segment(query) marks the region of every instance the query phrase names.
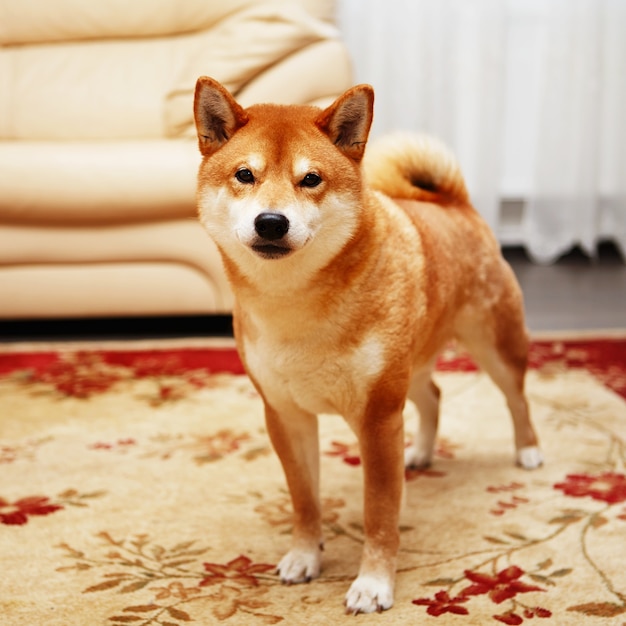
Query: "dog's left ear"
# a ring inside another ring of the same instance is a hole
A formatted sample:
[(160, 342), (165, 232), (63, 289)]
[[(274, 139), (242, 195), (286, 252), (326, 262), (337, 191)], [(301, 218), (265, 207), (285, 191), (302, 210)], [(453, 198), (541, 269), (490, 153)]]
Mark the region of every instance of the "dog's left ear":
[(362, 84), (349, 89), (329, 107), (323, 111), (317, 119), (316, 124), (344, 154), (358, 163), (363, 156), (373, 117), (374, 90), (370, 85)]
[(204, 75), (197, 80), (194, 101), (194, 114), (200, 150), (204, 156), (209, 156), (227, 142), (234, 133), (248, 122), (248, 114), (235, 100), (228, 90), (217, 81)]

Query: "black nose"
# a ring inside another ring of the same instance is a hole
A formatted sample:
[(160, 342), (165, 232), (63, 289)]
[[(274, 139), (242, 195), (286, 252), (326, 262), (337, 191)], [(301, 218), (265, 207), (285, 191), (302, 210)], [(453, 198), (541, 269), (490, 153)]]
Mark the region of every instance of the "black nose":
[(279, 213), (269, 212), (265, 212), (258, 215), (255, 219), (254, 224), (257, 234), (262, 238), (269, 241), (275, 241), (280, 239), (288, 232), (289, 226), (289, 221), (285, 216)]

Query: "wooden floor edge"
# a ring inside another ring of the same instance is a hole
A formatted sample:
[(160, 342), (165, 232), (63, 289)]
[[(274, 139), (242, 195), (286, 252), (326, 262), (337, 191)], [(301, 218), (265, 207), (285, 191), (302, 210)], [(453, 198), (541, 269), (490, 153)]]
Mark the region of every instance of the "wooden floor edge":
[[(172, 349), (232, 349), (236, 348), (234, 339), (229, 337), (187, 337), (181, 338), (110, 340), (105, 339), (82, 341), (65, 340), (53, 341), (11, 342), (0, 343), (0, 354), (32, 352), (64, 352), (87, 351), (163, 350)], [(590, 329), (588, 330), (537, 331), (530, 333), (531, 341), (575, 341), (611, 339), (626, 339), (626, 329)]]
[(104, 339), (83, 341), (66, 340), (62, 341), (44, 341), (0, 343), (0, 353), (45, 352), (106, 351), (147, 350), (188, 349), (235, 349), (235, 342), (233, 338), (225, 337), (189, 337), (182, 338), (111, 340)]
[[(103, 339), (83, 341), (50, 341), (10, 342), (0, 343), (0, 354), (8, 354), (24, 352), (65, 352), (111, 350), (115, 351), (134, 350), (170, 350), (190, 348), (203, 349), (235, 349), (235, 340), (231, 337), (181, 337), (162, 339), (117, 339), (113, 340)], [(530, 332), (530, 341), (586, 341), (606, 339), (626, 339), (626, 328), (616, 328), (614, 329), (569, 330), (555, 331), (551, 330)]]

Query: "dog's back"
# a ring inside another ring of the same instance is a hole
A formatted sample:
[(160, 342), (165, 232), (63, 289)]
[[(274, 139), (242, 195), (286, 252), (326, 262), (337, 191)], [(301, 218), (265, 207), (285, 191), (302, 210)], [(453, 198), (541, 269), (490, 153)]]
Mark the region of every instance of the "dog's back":
[[(471, 204), (468, 192), (458, 163), (446, 146), (434, 138), (403, 133), (387, 136), (369, 143), (363, 163), (364, 174), (370, 187), (391, 198), (410, 218), (420, 237), (420, 254), (424, 260), (424, 285), (433, 332), (439, 339), (433, 344), (440, 344), (450, 338), (466, 339), (475, 325), (491, 326), (494, 336), (506, 335), (506, 330), (495, 326), (500, 322), (504, 327), (514, 327), (521, 337), (516, 351), (521, 359), (526, 350), (521, 291), (510, 268), (501, 256), (498, 242), (487, 224)], [(430, 344), (436, 350), (441, 346)]]

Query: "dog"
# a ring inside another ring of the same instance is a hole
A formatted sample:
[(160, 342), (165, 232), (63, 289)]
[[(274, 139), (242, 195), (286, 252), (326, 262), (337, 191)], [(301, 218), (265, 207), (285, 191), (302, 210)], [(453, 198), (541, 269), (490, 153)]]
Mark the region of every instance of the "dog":
[[(373, 115), (374, 92), (370, 85), (356, 85), (325, 109), (309, 106), (260, 104), (244, 109), (218, 81), (202, 76), (196, 82), (194, 113), (201, 159), (197, 195), (199, 219), (219, 249), (235, 298), (233, 324), (237, 347), (249, 376), (263, 400), (268, 434), (282, 464), (292, 499), (294, 518), (292, 547), (278, 564), (278, 573), (285, 584), (308, 582), (319, 575), (323, 545), (319, 490), (318, 413), (341, 414), (358, 437), (364, 475), (364, 545), (359, 572), (344, 598), (347, 613), (382, 611), (392, 607), (405, 465), (424, 467), (431, 463), (437, 429), (440, 391), (431, 378), (437, 355), (451, 339), (463, 344), (504, 393), (513, 419), (517, 463), (530, 470), (543, 462), (523, 391), (528, 347), (521, 291), (489, 228), (472, 206), (459, 167), (445, 147), (433, 139), (403, 135), (384, 137), (365, 151)], [(408, 398), (419, 409), (419, 428), (413, 444), (405, 453), (403, 410)]]

